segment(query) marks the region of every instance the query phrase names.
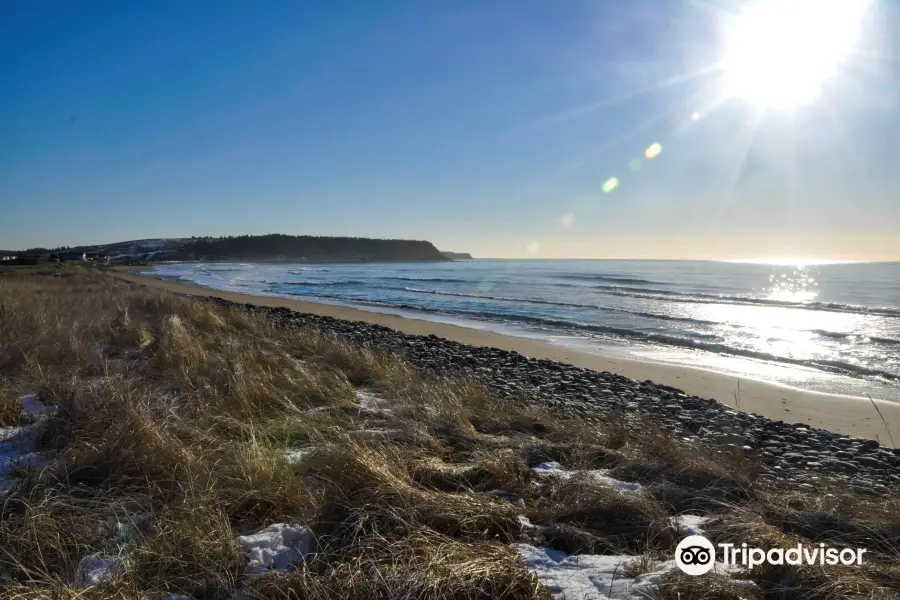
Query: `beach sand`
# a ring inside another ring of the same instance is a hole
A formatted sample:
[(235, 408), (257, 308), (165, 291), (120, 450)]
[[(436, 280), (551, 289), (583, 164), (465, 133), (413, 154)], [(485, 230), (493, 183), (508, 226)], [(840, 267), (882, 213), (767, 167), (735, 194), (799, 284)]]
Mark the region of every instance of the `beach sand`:
[[(121, 278), (137, 283), (182, 294), (216, 297), (240, 303), (285, 307), (302, 312), (381, 325), (409, 334), (420, 335), (433, 334), (443, 338), (470, 345), (492, 347), (514, 351), (526, 356), (554, 360), (598, 371), (608, 371), (639, 380), (647, 380), (681, 389), (688, 394), (713, 399), (737, 409), (735, 399), (737, 380), (733, 377), (705, 369), (606, 356), (556, 346), (543, 341), (506, 335), (451, 325), (351, 308), (290, 299), (220, 291), (194, 285), (162, 280), (135, 273), (133, 268), (120, 268), (113, 271)], [(869, 399), (813, 392), (760, 381), (740, 379), (740, 410), (791, 423), (801, 423), (851, 436), (879, 440), (884, 446), (892, 446), (891, 436), (900, 442), (900, 403), (875, 400), (882, 416)]]

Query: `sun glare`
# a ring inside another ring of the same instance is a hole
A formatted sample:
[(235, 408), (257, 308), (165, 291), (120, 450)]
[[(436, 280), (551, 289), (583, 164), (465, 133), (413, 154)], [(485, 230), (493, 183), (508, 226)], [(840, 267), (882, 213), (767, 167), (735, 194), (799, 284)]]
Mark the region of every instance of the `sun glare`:
[(788, 110), (815, 100), (824, 82), (833, 75), (857, 44), (868, 5), (868, 0), (759, 0), (733, 18), (726, 30), (726, 51), (723, 65), (725, 94), (729, 97), (739, 97), (765, 108)]
[(795, 258), (760, 258), (756, 259), (738, 259), (725, 261), (738, 264), (755, 264), (776, 266), (789, 267), (795, 267), (816, 266), (838, 264), (856, 264), (864, 261), (833, 259)]

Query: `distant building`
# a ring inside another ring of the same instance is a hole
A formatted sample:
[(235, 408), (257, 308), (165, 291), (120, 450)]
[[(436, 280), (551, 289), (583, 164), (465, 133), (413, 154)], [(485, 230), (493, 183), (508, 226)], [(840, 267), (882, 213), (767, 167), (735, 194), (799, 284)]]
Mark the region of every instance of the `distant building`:
[(103, 252), (97, 251), (83, 252), (85, 251), (65, 251), (56, 253), (51, 257), (58, 260), (67, 262), (72, 261), (77, 261), (98, 260), (103, 258), (104, 256)]

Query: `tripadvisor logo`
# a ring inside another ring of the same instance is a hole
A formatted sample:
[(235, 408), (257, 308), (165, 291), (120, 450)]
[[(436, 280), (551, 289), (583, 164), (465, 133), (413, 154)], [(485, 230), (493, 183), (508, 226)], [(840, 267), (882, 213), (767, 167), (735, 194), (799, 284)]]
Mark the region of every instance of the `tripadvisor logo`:
[[(862, 557), (866, 550), (849, 548), (827, 548), (824, 543), (816, 546), (806, 546), (799, 544), (790, 548), (778, 548), (766, 550), (750, 547), (746, 544), (718, 543), (718, 557), (725, 567), (742, 566), (750, 570), (763, 564), (778, 565), (832, 565), (858, 566), (862, 564)], [(678, 544), (675, 553), (675, 564), (687, 575), (703, 575), (714, 568), (717, 558), (717, 548), (705, 536), (693, 535), (685, 538)]]
[(676, 546), (675, 557), (676, 565), (686, 574), (695, 576), (705, 574), (713, 568), (715, 563), (715, 548), (711, 542), (705, 537), (697, 535), (693, 535), (685, 538)]

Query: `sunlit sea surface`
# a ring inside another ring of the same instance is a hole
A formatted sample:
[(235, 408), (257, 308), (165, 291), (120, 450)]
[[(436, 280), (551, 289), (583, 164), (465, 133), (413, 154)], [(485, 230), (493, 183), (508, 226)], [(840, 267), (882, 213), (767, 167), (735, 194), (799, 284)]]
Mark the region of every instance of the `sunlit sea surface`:
[(552, 343), (600, 353), (708, 368), (742, 377), (762, 379), (807, 389), (900, 401), (900, 263), (829, 264), (804, 266), (680, 261), (558, 260), (476, 260), (447, 263), (374, 264), (352, 265), (189, 263), (159, 265), (152, 270), (153, 275), (184, 280), (217, 289), (320, 301), (542, 339)]

